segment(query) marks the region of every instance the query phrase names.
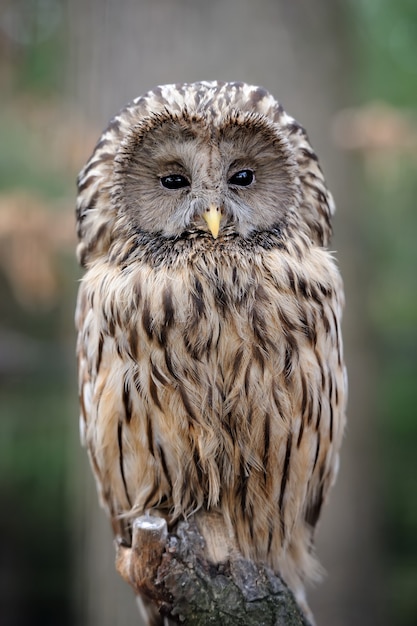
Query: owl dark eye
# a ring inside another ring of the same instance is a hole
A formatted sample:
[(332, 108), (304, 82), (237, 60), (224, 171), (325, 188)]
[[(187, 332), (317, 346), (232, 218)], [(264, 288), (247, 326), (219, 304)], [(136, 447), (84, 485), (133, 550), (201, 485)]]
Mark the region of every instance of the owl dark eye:
[(228, 183), (231, 185), (235, 185), (244, 187), (250, 185), (254, 180), (254, 171), (247, 169), (236, 172), (229, 180)]
[(181, 175), (176, 174), (172, 174), (167, 176), (161, 177), (160, 181), (163, 187), (172, 190), (180, 189), (186, 187), (190, 186), (190, 183), (186, 177)]

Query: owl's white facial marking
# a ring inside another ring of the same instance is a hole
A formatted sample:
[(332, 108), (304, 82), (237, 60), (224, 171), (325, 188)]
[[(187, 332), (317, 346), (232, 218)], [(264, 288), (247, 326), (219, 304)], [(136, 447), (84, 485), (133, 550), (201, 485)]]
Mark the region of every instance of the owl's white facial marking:
[[(167, 113), (149, 117), (132, 129), (122, 144), (116, 157), (114, 201), (118, 203), (119, 218), (140, 229), (170, 237), (180, 236), (183, 232), (192, 230), (211, 233), (215, 239), (227, 231), (245, 237), (257, 230), (264, 230), (279, 224), (295, 211), (299, 205), (298, 174), (297, 165), (290, 146), (274, 124), (262, 116), (249, 113), (233, 113), (219, 124), (200, 116), (187, 114), (177, 115)], [(216, 224), (216, 215), (209, 211), (214, 206), (220, 219)]]

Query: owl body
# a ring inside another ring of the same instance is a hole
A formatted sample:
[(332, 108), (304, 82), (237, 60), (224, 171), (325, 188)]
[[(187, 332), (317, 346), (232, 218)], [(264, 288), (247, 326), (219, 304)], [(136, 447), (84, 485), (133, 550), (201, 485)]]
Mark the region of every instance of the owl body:
[(78, 346), (82, 438), (87, 446), (103, 504), (111, 517), (115, 534), (129, 540), (131, 518), (147, 511), (167, 517), (169, 524), (203, 510), (218, 512), (243, 555), (273, 568), (301, 598), (305, 582), (316, 577), (318, 570), (313, 548), (314, 530), (323, 502), (337, 472), (339, 449), (344, 425), (345, 383), (340, 326), (343, 292), (340, 276), (327, 246), (333, 204), (315, 156), (302, 129), (266, 91), (239, 83), (200, 83), (159, 88), (132, 103), (113, 120), (79, 178), (78, 224), (80, 260), (87, 270), (80, 288), (77, 310)]

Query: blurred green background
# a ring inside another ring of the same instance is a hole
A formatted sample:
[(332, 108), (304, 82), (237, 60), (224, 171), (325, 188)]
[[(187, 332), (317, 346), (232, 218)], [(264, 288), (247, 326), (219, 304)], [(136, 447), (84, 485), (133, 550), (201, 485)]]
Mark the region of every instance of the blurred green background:
[[(100, 580), (112, 559), (110, 534), (106, 537), (110, 558), (98, 576), (101, 546), (93, 547), (98, 526), (106, 523), (98, 508), (87, 464), (78, 443), (73, 317), (79, 272), (74, 258), (75, 240), (74, 229), (75, 179), (107, 120), (128, 99), (161, 82), (211, 78), (248, 80), (268, 87), (308, 129), (314, 145), (324, 144), (324, 168), (338, 191), (335, 245), (347, 283), (347, 348), (351, 382), (352, 410), (340, 483), (340, 499), (350, 503), (361, 498), (346, 534), (325, 526), (323, 543), (330, 534), (342, 555), (365, 553), (372, 574), (355, 588), (363, 567), (353, 556), (344, 568), (343, 555), (331, 571), (336, 548), (328, 548), (329, 577), (313, 602), (319, 625), (376, 624), (411, 626), (417, 623), (417, 70), (417, 3), (413, 0), (352, 0), (348, 2), (317, 1), (314, 14), (306, 1), (260, 2), (255, 11), (248, 2), (190, 2), (185, 0), (132, 2), (43, 0), (1, 1), (0, 6), (0, 521), (0, 622), (5, 625), (104, 625), (99, 606), (114, 583)], [(269, 53), (251, 39), (254, 30), (260, 40), (279, 46), (286, 61), (263, 62)], [(351, 570), (340, 583), (341, 601), (328, 590), (339, 570)], [(231, 53), (221, 63), (215, 55), (230, 31)], [(350, 167), (347, 181), (333, 164), (333, 156)], [(109, 624), (131, 624), (116, 607)], [(347, 617), (360, 592), (356, 619)], [(350, 468), (358, 465), (362, 474), (349, 480)], [(132, 72), (119, 65), (125, 51)], [(329, 617), (325, 609), (332, 601), (336, 618)], [(318, 102), (332, 102), (323, 115)], [(128, 594), (112, 604), (132, 602)], [(289, 89), (276, 92), (278, 81)], [(315, 50), (322, 65), (314, 66)], [(142, 34), (138, 44), (135, 23)], [(332, 518), (331, 502), (325, 519)]]

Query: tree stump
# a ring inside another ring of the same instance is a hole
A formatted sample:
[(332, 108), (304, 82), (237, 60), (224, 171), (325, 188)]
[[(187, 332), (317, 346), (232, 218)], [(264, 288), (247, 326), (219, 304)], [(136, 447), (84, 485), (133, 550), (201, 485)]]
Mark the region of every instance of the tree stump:
[(290, 591), (279, 577), (267, 567), (257, 565), (241, 556), (230, 539), (225, 537), (224, 528), (214, 514), (200, 514), (186, 521), (179, 522), (173, 532), (168, 533), (167, 524), (164, 518), (145, 516), (136, 518), (133, 523), (132, 546), (117, 543), (116, 567), (119, 573), (133, 588), (136, 594), (150, 600), (169, 623), (181, 623), (192, 626), (220, 625), (225, 626), (310, 626)]

